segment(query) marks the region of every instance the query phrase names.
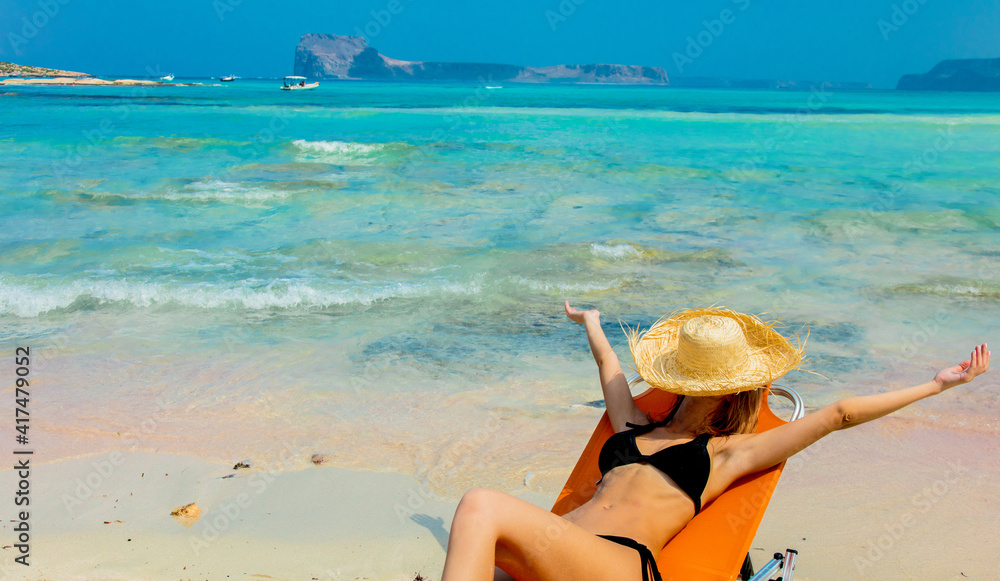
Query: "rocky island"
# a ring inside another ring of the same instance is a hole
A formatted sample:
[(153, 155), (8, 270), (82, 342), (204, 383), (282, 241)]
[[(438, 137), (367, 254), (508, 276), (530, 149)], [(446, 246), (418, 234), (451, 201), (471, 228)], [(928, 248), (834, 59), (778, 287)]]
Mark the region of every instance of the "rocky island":
[(975, 59), (943, 60), (927, 73), (903, 75), (898, 82), (896, 90), (974, 91), (983, 92), (1000, 91), (1000, 58), (994, 59)]
[(84, 73), (24, 65), (7, 62), (0, 62), (0, 76), (13, 77), (49, 77), (80, 78), (91, 77), (91, 75)]
[(6, 62), (0, 62), (0, 77), (8, 77), (0, 81), (0, 85), (25, 85), (76, 86), (80, 85), (93, 86), (211, 86), (198, 83), (165, 82), (158, 80), (117, 79), (111, 80), (100, 79), (86, 73), (77, 72), (22, 65)]
[(607, 64), (559, 65), (535, 67), (504, 64), (459, 62), (403, 61), (382, 55), (361, 37), (329, 34), (303, 34), (296, 49), (294, 69), (296, 75), (318, 78), (388, 80), (456, 80), (475, 81), (479, 80), (542, 83), (652, 84), (665, 86), (669, 83), (666, 71), (658, 67)]

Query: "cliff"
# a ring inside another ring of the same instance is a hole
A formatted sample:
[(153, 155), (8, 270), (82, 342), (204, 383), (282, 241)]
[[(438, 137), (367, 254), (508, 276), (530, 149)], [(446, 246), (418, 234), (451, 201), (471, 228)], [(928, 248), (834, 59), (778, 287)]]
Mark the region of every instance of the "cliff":
[(538, 67), (484, 63), (405, 61), (384, 56), (368, 45), (362, 37), (322, 34), (304, 34), (296, 48), (294, 70), (296, 75), (314, 78), (415, 80), (477, 80), (549, 83), (664, 84), (669, 83), (667, 73), (661, 68), (630, 65), (591, 64), (587, 65), (561, 65)]
[(913, 74), (901, 76), (896, 88), (900, 90), (974, 91), (986, 92), (993, 91), (1000, 91), (1000, 58), (995, 59), (978, 59), (946, 60), (941, 62), (926, 74)]

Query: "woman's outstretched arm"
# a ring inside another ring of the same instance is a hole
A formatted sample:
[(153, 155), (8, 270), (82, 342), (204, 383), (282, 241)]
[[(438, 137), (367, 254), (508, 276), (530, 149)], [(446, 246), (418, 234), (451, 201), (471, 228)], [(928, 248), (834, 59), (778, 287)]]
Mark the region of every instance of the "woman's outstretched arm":
[(600, 325), (600, 313), (596, 309), (583, 311), (572, 308), (566, 300), (564, 306), (567, 317), (573, 321), (584, 325), (593, 356), (597, 365), (609, 419), (613, 428), (616, 432), (624, 430), (626, 422), (644, 424), (648, 420), (635, 404), (617, 356), (610, 345)]
[(969, 359), (960, 364), (939, 372), (932, 381), (914, 387), (886, 393), (852, 398), (842, 401), (844, 409), (844, 418), (842, 428), (852, 427), (883, 416), (925, 397), (939, 394), (951, 388), (968, 382), (988, 370), (990, 355), (987, 344), (982, 344), (973, 350)]
[(834, 403), (800, 419), (759, 434), (733, 436), (725, 454), (725, 460), (729, 470), (736, 478), (768, 468), (785, 460), (833, 431), (855, 426), (884, 416), (926, 397), (939, 394), (955, 386), (967, 383), (988, 370), (990, 357), (987, 345), (983, 344), (973, 350), (969, 360), (939, 372), (932, 381), (912, 387), (879, 394), (848, 398)]

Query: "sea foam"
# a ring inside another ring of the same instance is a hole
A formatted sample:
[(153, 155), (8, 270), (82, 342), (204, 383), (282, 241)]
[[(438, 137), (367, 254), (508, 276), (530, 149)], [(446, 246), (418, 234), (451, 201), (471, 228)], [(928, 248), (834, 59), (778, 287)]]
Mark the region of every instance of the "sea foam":
[(619, 261), (635, 258), (640, 258), (642, 255), (641, 251), (632, 245), (627, 243), (623, 243), (614, 245), (607, 245), (598, 243), (594, 243), (590, 245), (590, 250), (593, 255), (606, 260)]
[(514, 283), (528, 288), (534, 291), (562, 293), (573, 292), (580, 292), (584, 293), (605, 291), (620, 287), (625, 281), (619, 278), (612, 279), (605, 282), (581, 282), (547, 281), (536, 280), (515, 275), (508, 278)]
[(162, 191), (143, 191), (121, 192), (93, 191), (86, 192), (82, 197), (96, 200), (127, 200), (131, 201), (152, 200), (164, 200), (174, 202), (226, 203), (230, 204), (255, 206), (265, 202), (282, 200), (292, 195), (288, 191), (268, 185), (261, 185), (210, 179), (190, 183), (179, 189), (169, 189)]
[(350, 288), (324, 288), (316, 284), (285, 279), (245, 281), (225, 284), (200, 283), (189, 285), (137, 281), (124, 279), (114, 280), (83, 279), (66, 282), (33, 281), (29, 284), (12, 283), (0, 278), (0, 315), (9, 314), (28, 319), (58, 309), (89, 310), (102, 305), (123, 304), (141, 308), (172, 304), (195, 309), (292, 310), (299, 309), (310, 310), (349, 305), (369, 306), (383, 301), (445, 295), (474, 295), (483, 291), (479, 280), (455, 281), (442, 280), (372, 284)]
[(388, 153), (394, 149), (406, 148), (405, 144), (393, 143), (366, 143), (335, 141), (318, 141), (296, 140), (290, 144), (299, 152), (300, 159), (312, 160), (335, 164), (362, 164), (367, 163), (382, 154)]

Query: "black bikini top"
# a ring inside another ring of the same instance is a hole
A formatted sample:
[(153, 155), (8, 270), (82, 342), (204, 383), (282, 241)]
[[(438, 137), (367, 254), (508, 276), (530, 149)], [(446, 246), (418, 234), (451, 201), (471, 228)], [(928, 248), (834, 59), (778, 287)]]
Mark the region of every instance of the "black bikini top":
[(630, 423), (625, 424), (629, 429), (612, 435), (605, 443), (601, 450), (598, 460), (598, 465), (603, 476), (616, 467), (633, 463), (648, 463), (666, 474), (694, 501), (696, 515), (701, 511), (701, 496), (707, 484), (711, 467), (711, 457), (707, 449), (707, 444), (710, 439), (709, 434), (701, 434), (689, 442), (670, 446), (651, 455), (644, 455), (640, 452), (636, 443), (636, 437), (668, 423), (672, 418), (672, 414), (662, 421), (641, 426)]

